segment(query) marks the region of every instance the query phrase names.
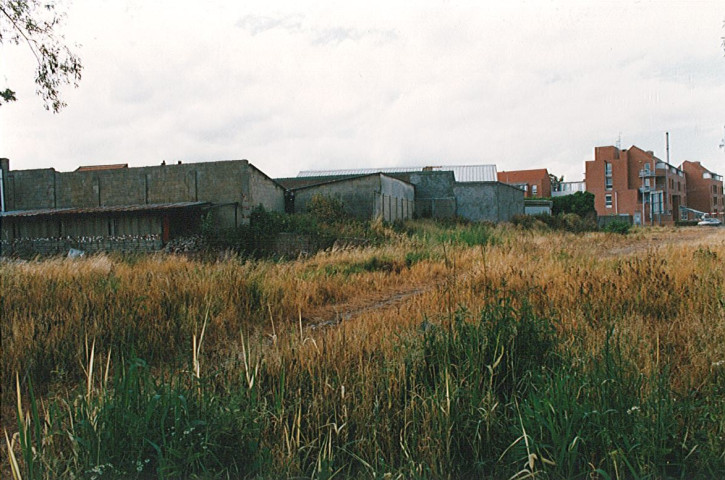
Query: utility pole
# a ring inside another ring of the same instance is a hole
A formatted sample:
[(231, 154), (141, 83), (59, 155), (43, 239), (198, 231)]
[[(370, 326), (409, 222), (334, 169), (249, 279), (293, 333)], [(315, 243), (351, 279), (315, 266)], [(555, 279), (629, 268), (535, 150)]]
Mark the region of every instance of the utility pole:
[[(662, 209), (666, 214), (668, 210), (667, 208), (669, 193), (669, 185), (670, 163), (670, 155), (669, 136), (669, 132), (666, 132), (666, 151), (667, 163), (665, 172), (665, 192), (664, 197), (662, 200), (662, 204), (660, 207), (660, 212), (659, 216), (660, 224), (661, 226), (662, 218)], [(673, 218), (674, 221), (674, 214), (672, 214)]]

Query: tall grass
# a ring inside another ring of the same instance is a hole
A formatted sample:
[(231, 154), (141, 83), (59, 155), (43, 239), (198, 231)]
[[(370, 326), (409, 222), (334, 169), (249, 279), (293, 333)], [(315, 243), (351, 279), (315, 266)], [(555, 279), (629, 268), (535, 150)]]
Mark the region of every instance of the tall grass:
[[(24, 478), (55, 478), (59, 476), (162, 478), (194, 477), (415, 478), (525, 477), (574, 478), (712, 478), (725, 471), (725, 299), (722, 263), (725, 245), (718, 236), (703, 238), (701, 245), (685, 246), (673, 241), (651, 244), (651, 235), (667, 240), (675, 231), (635, 232), (627, 236), (522, 233), (501, 227), (486, 232), (493, 239), (470, 244), (427, 223), (405, 227), (430, 233), (392, 236), (391, 243), (380, 247), (326, 252), (292, 262), (228, 260), (205, 264), (182, 258), (148, 257), (130, 263), (114, 257), (2, 264), (3, 409), (3, 423)], [(329, 328), (307, 328), (335, 311), (356, 310), (355, 318)], [(359, 307), (411, 289), (416, 293), (376, 309)], [(43, 297), (37, 305), (28, 304), (26, 295)]]

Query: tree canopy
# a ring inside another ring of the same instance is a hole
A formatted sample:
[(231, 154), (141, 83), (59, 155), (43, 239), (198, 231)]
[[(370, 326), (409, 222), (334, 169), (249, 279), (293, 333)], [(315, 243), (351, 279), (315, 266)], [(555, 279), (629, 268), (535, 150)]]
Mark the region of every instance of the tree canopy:
[[(26, 44), (34, 56), (37, 64), (35, 72), (36, 93), (42, 98), (46, 109), (56, 113), (67, 105), (61, 98), (60, 89), (67, 84), (77, 87), (81, 79), (82, 66), (80, 58), (66, 44), (61, 30), (65, 20), (65, 15), (57, 9), (55, 5), (49, 1), (33, 0), (0, 0), (0, 44), (10, 43), (17, 45)], [(0, 105), (17, 100), (15, 91), (7, 87), (0, 87)]]

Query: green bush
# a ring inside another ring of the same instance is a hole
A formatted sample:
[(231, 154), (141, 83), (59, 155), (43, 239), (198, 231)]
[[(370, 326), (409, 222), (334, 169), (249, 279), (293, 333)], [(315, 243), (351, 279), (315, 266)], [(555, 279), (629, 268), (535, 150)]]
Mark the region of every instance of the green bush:
[(307, 205), (307, 212), (314, 218), (325, 223), (336, 223), (350, 219), (350, 215), (346, 210), (342, 201), (333, 197), (317, 194), (312, 196)]
[(609, 233), (614, 233), (618, 234), (625, 235), (629, 233), (631, 227), (629, 223), (625, 221), (619, 220), (613, 220), (605, 225), (602, 230)]
[(552, 214), (555, 215), (569, 213), (573, 213), (578, 215), (582, 218), (585, 218), (589, 216), (596, 215), (596, 211), (594, 205), (594, 195), (590, 192), (575, 192), (574, 194), (557, 197), (552, 197)]

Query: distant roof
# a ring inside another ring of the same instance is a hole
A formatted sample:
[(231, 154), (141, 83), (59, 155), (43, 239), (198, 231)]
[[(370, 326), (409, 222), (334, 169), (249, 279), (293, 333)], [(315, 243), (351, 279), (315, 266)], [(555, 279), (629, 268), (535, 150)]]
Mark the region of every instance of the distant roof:
[(277, 178), (273, 180), (287, 189), (294, 189), (331, 182), (331, 181), (338, 180), (355, 178), (363, 176), (362, 174), (351, 174), (347, 175), (327, 175), (313, 176), (299, 177)]
[(181, 209), (211, 205), (209, 202), (176, 202), (178, 203), (145, 204), (110, 206), (94, 207), (45, 209), (25, 210), (20, 210), (0, 212), (0, 217), (21, 217), (44, 216), (81, 214), (108, 213), (117, 213)]
[(107, 165), (101, 165), (81, 166), (74, 171), (78, 172), (91, 171), (112, 170), (128, 168), (128, 164), (111, 164)]
[(459, 166), (436, 166), (414, 167), (371, 168), (340, 170), (311, 170), (299, 172), (298, 177), (317, 177), (330, 176), (359, 175), (375, 173), (408, 173), (426, 171), (452, 171), (457, 182), (497, 181), (496, 165), (461, 165)]
[(361, 174), (320, 176), (312, 177), (295, 177), (291, 179), (277, 179), (276, 181), (289, 190), (300, 190), (313, 187), (352, 180), (367, 177), (372, 177), (376, 176), (392, 178), (403, 183), (410, 184), (407, 180), (396, 178), (393, 173), (388, 172), (390, 175), (377, 171), (377, 172)]

